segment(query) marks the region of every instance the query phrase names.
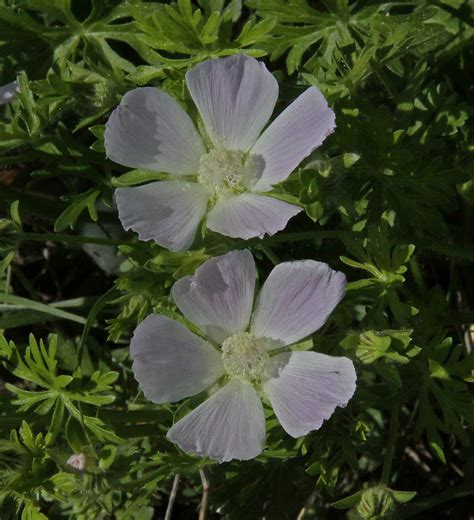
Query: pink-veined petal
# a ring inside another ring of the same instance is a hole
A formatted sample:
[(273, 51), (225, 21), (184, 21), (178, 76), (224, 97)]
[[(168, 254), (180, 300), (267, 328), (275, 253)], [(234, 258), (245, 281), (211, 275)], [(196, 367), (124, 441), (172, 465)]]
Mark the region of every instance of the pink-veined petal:
[(277, 265), (272, 271), (266, 280), (258, 296), (255, 312), (253, 316), (250, 330), (255, 337), (268, 339), (274, 347), (293, 344), (314, 332), (322, 326), (335, 307), (343, 297), (346, 283), (346, 279), (343, 273), (332, 270), (327, 264), (311, 260), (304, 260), (284, 263)]
[(120, 218), (124, 229), (136, 231), (142, 241), (153, 240), (160, 245), (174, 251), (183, 251), (189, 248), (193, 241), (199, 224), (205, 214), (207, 208), (208, 194), (207, 190), (199, 184), (179, 181), (160, 181), (136, 187), (119, 188), (115, 191), (115, 196)]
[(224, 386), (198, 407), (172, 426), (167, 435), (168, 439), (180, 446), (184, 451), (211, 458), (221, 462), (233, 460), (248, 460), (254, 458), (262, 452), (265, 441), (265, 418), (262, 403), (254, 387), (233, 378)]
[(235, 238), (249, 239), (256, 237), (263, 238), (265, 234), (272, 235), (285, 228), (288, 220), (303, 210), (299, 207), (272, 197), (250, 193), (244, 193), (221, 199), (209, 212), (207, 218), (207, 227), (213, 231)]
[(263, 133), (250, 152), (250, 157), (254, 157), (264, 164), (263, 171), (252, 187), (253, 191), (262, 192), (270, 190), (272, 186), (286, 179), (300, 163), (305, 158), (322, 143), (327, 136), (335, 129), (335, 115), (318, 89), (314, 87), (310, 87), (279, 115)]
[(172, 289), (172, 296), (181, 312), (193, 323), (200, 327), (202, 331), (217, 342), (221, 343), (229, 336), (244, 331), (248, 325), (252, 309), (256, 276), (255, 264), (251, 253), (245, 249), (241, 251), (232, 251), (224, 255), (212, 258), (199, 267), (194, 275), (182, 278), (175, 283)]
[(352, 361), (345, 357), (335, 357), (313, 352), (294, 352), (280, 354), (271, 358), (267, 368), (269, 375), (268, 379), (263, 383), (263, 388), (271, 403), (277, 417), (286, 432), (293, 437), (300, 437), (321, 427), (322, 423), (330, 417), (338, 406), (344, 407), (354, 394), (356, 387), (356, 374)]
[(172, 174), (194, 174), (198, 172), (200, 158), (205, 152), (201, 138), (190, 118), (178, 102), (171, 96), (165, 92), (153, 87), (145, 87), (135, 89), (126, 93), (118, 107), (113, 111), (106, 125), (105, 134), (105, 146), (107, 155), (112, 161), (128, 167), (145, 169)]
[(180, 323), (161, 315), (150, 315), (135, 329), (131, 342), (130, 350), (133, 361), (132, 367), (134, 375), (147, 399), (155, 403), (175, 402), (187, 397), (195, 395), (206, 389), (220, 377), (224, 372), (223, 366), (219, 352), (205, 341), (192, 333)]
[(192, 97), (200, 113), (210, 138), (216, 147), (231, 150), (248, 151), (253, 145), (272, 114), (278, 95), (278, 83), (263, 63), (245, 55), (241, 54), (223, 58), (209, 60), (201, 63), (189, 70), (186, 75), (186, 81)]

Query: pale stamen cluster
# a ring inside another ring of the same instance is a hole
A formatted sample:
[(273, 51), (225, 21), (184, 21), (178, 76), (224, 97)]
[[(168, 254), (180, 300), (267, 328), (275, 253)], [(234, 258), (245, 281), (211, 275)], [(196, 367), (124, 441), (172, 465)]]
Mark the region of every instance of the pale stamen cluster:
[(236, 334), (226, 339), (222, 346), (222, 359), (224, 368), (229, 375), (236, 377), (247, 383), (255, 384), (259, 382), (263, 373), (269, 357), (266, 347), (251, 334), (245, 333)]
[(201, 157), (199, 165), (198, 178), (199, 182), (212, 194), (211, 197), (218, 198), (223, 195), (241, 193), (245, 191), (244, 180), (244, 166), (243, 162), (244, 156), (243, 152), (218, 149), (213, 149)]

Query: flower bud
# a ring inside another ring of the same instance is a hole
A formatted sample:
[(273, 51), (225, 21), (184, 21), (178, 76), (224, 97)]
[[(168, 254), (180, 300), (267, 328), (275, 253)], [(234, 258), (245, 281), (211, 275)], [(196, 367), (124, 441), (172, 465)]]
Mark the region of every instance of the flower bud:
[(81, 453), (71, 455), (67, 460), (66, 463), (73, 468), (81, 472), (85, 470), (86, 464), (86, 459), (85, 454), (81, 452)]

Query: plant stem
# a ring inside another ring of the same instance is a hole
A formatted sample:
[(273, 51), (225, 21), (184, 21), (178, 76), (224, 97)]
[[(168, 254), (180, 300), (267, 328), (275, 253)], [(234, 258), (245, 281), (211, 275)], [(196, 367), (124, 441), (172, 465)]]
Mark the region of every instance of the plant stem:
[(5, 288), (5, 292), (6, 294), (10, 293), (11, 287), (12, 268), (10, 264), (7, 268), (6, 275)]
[(47, 314), (53, 316), (57, 319), (64, 319), (76, 322), (82, 324), (86, 324), (86, 320), (81, 316), (68, 312), (54, 306), (35, 301), (9, 294), (0, 293), (0, 301), (8, 304), (12, 304), (16, 307), (12, 308), (18, 310), (19, 306), (25, 309), (29, 309)]
[(392, 408), (390, 421), (389, 436), (388, 442), (386, 450), (381, 479), (381, 484), (387, 486), (389, 485), (392, 465), (397, 437), (399, 424), (399, 414), (400, 408), (398, 404)]
[(265, 242), (268, 244), (273, 244), (289, 242), (323, 239), (324, 238), (337, 238), (342, 239), (343, 237), (352, 234), (348, 231), (338, 230), (316, 230), (314, 231), (309, 231), (289, 233), (285, 233), (273, 236), (266, 239)]
[(93, 322), (99, 313), (109, 300), (116, 291), (115, 287), (113, 287), (104, 294), (97, 299), (92, 306), (87, 317), (81, 337), (79, 342), (78, 353), (78, 358), (79, 366), (81, 366), (83, 361), (85, 346), (86, 339), (91, 327)]
[(298, 515), (296, 520), (303, 520), (303, 519), (308, 511), (310, 510), (316, 499), (318, 492), (317, 490), (314, 490), (310, 495), (306, 501), (305, 505), (304, 506), (300, 511)]
[(206, 514), (207, 505), (209, 490), (209, 482), (205, 473), (204, 469), (199, 469), (199, 473), (201, 478), (202, 483), (203, 491), (200, 507), (198, 520), (205, 520)]
[(40, 241), (42, 242), (47, 241), (71, 243), (89, 243), (110, 246), (116, 246), (124, 245), (124, 241), (113, 240), (105, 238), (91, 237), (79, 235), (73, 235), (50, 233), (33, 233), (25, 232), (20, 235), (21, 240), (34, 241)]
[(271, 248), (265, 245), (262, 244), (257, 247), (259, 248), (275, 266), (279, 264), (280, 262), (279, 258), (277, 257)]
[(176, 474), (174, 478), (174, 479), (171, 491), (169, 497), (168, 503), (165, 515), (164, 520), (171, 520), (173, 508), (177, 493), (180, 479), (180, 475)]

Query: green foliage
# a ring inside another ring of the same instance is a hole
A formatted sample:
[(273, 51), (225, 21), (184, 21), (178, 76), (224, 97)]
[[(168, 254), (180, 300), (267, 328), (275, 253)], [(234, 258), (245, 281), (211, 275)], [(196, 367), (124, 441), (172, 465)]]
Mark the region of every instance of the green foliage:
[[(14, 101), (0, 107), (0, 336), (1, 391), (0, 434), (0, 516), (4, 519), (148, 520), (164, 517), (175, 475), (180, 477), (173, 518), (195, 517), (209, 480), (208, 518), (251, 520), (258, 518), (416, 518), (433, 514), (453, 519), (468, 515), (474, 480), (472, 375), (474, 368), (472, 326), (474, 322), (473, 140), (474, 4), (471, 0), (410, 1), (302, 0), (183, 0), (162, 2), (131, 0), (0, 0), (0, 86), (16, 79), (20, 88)], [(135, 326), (153, 311), (180, 319), (170, 294), (172, 284), (215, 255), (242, 248), (249, 248), (256, 259), (260, 285), (276, 262), (308, 258), (324, 261), (348, 276), (347, 294), (326, 325), (296, 348), (350, 357), (356, 366), (359, 384), (354, 398), (319, 429), (301, 440), (288, 437), (267, 409), (267, 447), (255, 461), (218, 464), (181, 453), (165, 436), (174, 419), (188, 409), (188, 404), (153, 405), (142, 396), (133, 377), (128, 345)], [(235, 240), (202, 230), (192, 251), (176, 254), (121, 231), (114, 205), (114, 189), (169, 178), (165, 173), (125, 169), (105, 158), (104, 127), (109, 114), (126, 91), (142, 85), (158, 86), (176, 97), (192, 116), (196, 115), (184, 82), (185, 71), (201, 61), (242, 52), (261, 58), (280, 83), (278, 113), (310, 85), (319, 87), (336, 113), (337, 129), (272, 195), (305, 208), (281, 233), (263, 240)], [(84, 253), (83, 245), (104, 247), (119, 256), (120, 269), (104, 272)], [(67, 462), (73, 454), (84, 456), (85, 469), (76, 469)]]
[(333, 507), (344, 509), (345, 508), (354, 508), (356, 518), (371, 520), (375, 520), (388, 517), (392, 514), (396, 504), (403, 504), (409, 502), (416, 494), (416, 492), (398, 491), (381, 487), (375, 487), (366, 489), (358, 492), (348, 497), (342, 499), (334, 503)]
[(100, 194), (100, 190), (89, 190), (82, 194), (75, 196), (70, 204), (56, 220), (54, 228), (55, 231), (62, 231), (68, 227), (73, 229), (77, 220), (82, 212), (87, 209), (90, 217), (93, 221), (97, 221), (96, 200)]
[(20, 234), (22, 230), (21, 224), (21, 220), (19, 212), (19, 206), (18, 201), (16, 201), (10, 205), (10, 219), (6, 218), (0, 218), (0, 253), (3, 258), (0, 262), (0, 271), (4, 271), (12, 261), (15, 255), (15, 252), (21, 241)]
[(95, 371), (91, 376), (86, 378), (79, 367), (70, 375), (58, 375), (56, 358), (57, 346), (57, 336), (52, 338), (47, 349), (42, 341), (38, 342), (30, 335), (29, 345), (26, 349), (24, 356), (21, 355), (13, 342), (8, 342), (4, 337), (0, 337), (0, 355), (5, 362), (13, 366), (12, 374), (24, 381), (27, 381), (44, 390), (26, 390), (11, 384), (7, 383), (6, 388), (16, 396), (13, 402), (18, 408), (18, 412), (25, 412), (31, 409), (40, 415), (48, 415), (50, 422), (46, 444), (50, 443), (62, 429), (66, 420), (75, 419), (97, 436), (102, 441), (108, 440), (121, 441), (118, 437), (104, 428), (101, 420), (97, 417), (84, 415), (81, 410), (82, 404), (98, 407), (112, 403), (115, 399), (110, 385), (116, 381), (118, 374), (110, 371), (106, 372)]

